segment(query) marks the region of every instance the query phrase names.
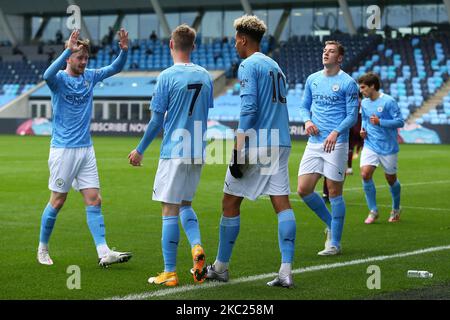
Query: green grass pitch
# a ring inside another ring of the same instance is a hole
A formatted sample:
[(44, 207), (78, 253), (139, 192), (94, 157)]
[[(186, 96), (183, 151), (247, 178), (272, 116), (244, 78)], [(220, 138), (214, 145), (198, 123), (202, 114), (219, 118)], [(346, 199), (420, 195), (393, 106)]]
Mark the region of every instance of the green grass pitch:
[[(382, 256), (387, 256), (429, 248), (450, 245), (450, 147), (445, 145), (402, 145), (399, 157), (399, 178), (402, 184), (402, 214), (400, 223), (392, 224), (387, 222), (391, 197), (381, 169), (376, 170), (377, 200), (381, 210), (379, 222), (368, 226), (363, 223), (367, 213), (359, 172), (359, 159), (354, 161), (354, 175), (347, 178), (344, 195), (347, 206), (347, 212), (342, 244), (343, 254), (336, 257), (319, 257), (316, 253), (324, 247), (323, 223), (295, 195), (298, 165), (305, 146), (305, 142), (294, 142), (290, 158), (290, 179), (292, 203), (297, 221), (297, 235), (294, 269), (342, 263), (322, 270), (294, 273), (294, 289), (272, 288), (265, 286), (272, 276), (243, 282), (248, 277), (278, 272), (280, 260), (277, 238), (277, 219), (267, 198), (263, 197), (254, 202), (244, 200), (241, 212), (241, 229), (233, 254), (230, 267), (231, 278), (238, 281), (219, 286), (194, 285), (189, 270), (192, 264), (188, 242), (182, 230), (178, 254), (177, 269), (180, 281), (180, 291), (176, 292), (147, 284), (147, 278), (163, 270), (161, 247), (161, 204), (151, 201), (151, 193), (159, 155), (159, 141), (155, 141), (146, 153), (143, 167), (133, 168), (127, 162), (128, 152), (138, 143), (139, 138), (93, 137), (99, 170), (108, 245), (122, 251), (131, 250), (135, 255), (130, 262), (105, 269), (98, 268), (96, 251), (86, 223), (86, 216), (81, 196), (72, 190), (64, 207), (60, 212), (50, 242), (50, 252), (55, 264), (49, 267), (38, 264), (36, 258), (41, 215), (49, 197), (47, 163), (49, 148), (49, 137), (0, 136), (1, 183), (0, 202), (0, 236), (2, 247), (0, 276), (1, 282), (0, 299), (100, 299), (146, 293), (147, 298), (158, 299), (365, 299), (440, 284), (448, 284), (450, 280), (450, 250), (446, 249), (411, 255), (345, 265), (346, 262)], [(202, 238), (208, 262), (213, 262), (217, 251), (223, 182), (227, 164), (205, 165), (193, 205), (199, 219)], [(367, 279), (372, 276), (366, 272), (369, 265), (378, 265), (381, 273), (381, 289), (367, 289)], [(71, 264), (79, 267), (81, 289), (68, 289), (67, 283), (72, 274), (66, 271)], [(406, 278), (406, 272), (411, 269), (428, 270), (435, 275), (430, 279)], [(165, 289), (163, 296), (151, 295)]]

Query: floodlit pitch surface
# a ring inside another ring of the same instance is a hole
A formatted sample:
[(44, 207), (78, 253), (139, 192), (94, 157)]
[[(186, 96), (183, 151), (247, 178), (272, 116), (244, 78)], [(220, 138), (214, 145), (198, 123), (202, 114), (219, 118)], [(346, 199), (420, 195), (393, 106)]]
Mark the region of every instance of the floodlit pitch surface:
[[(298, 165), (305, 146), (305, 142), (294, 142), (290, 158), (291, 199), (297, 222), (297, 235), (294, 268), (295, 289), (269, 288), (265, 283), (272, 279), (280, 264), (277, 236), (277, 220), (267, 197), (262, 197), (256, 202), (244, 201), (241, 212), (241, 229), (232, 257), (230, 268), (231, 281), (227, 284), (210, 283), (195, 285), (189, 271), (192, 265), (189, 244), (182, 230), (177, 263), (180, 286), (174, 289), (149, 285), (147, 279), (163, 270), (161, 247), (161, 205), (150, 200), (159, 152), (159, 139), (145, 153), (144, 167), (136, 168), (129, 166), (127, 159), (128, 152), (138, 143), (139, 138), (94, 137), (99, 170), (108, 245), (120, 251), (131, 250), (135, 256), (126, 264), (114, 265), (107, 269), (98, 268), (96, 251), (86, 223), (86, 215), (81, 196), (72, 190), (65, 205), (59, 214), (50, 243), (50, 251), (54, 266), (41, 266), (36, 260), (41, 214), (49, 198), (47, 161), (49, 148), (49, 137), (0, 136), (0, 220), (2, 251), (0, 275), (1, 282), (0, 299), (242, 299), (364, 299), (387, 296), (392, 297), (408, 290), (448, 284), (450, 279), (450, 149), (448, 145), (402, 145), (399, 157), (399, 177), (402, 184), (402, 214), (400, 223), (388, 224), (391, 197), (381, 169), (377, 170), (374, 178), (377, 189), (377, 199), (380, 210), (380, 219), (371, 226), (363, 223), (368, 211), (359, 174), (359, 159), (354, 161), (354, 175), (347, 178), (344, 195), (347, 206), (347, 212), (342, 244), (344, 254), (334, 257), (321, 257), (316, 255), (324, 246), (323, 224), (305, 205), (296, 194)], [(205, 166), (193, 206), (199, 218), (203, 245), (209, 262), (213, 262), (217, 251), (223, 182), (227, 164)], [(430, 279), (414, 279), (405, 277), (409, 269), (428, 270), (435, 275)], [(367, 283), (374, 283), (373, 273), (367, 272), (370, 265), (378, 265), (380, 273), (380, 289), (369, 289)], [(76, 283), (74, 276), (79, 276), (80, 289), (68, 289)], [(68, 266), (78, 266), (80, 274), (74, 274)], [(316, 191), (321, 192), (321, 180)], [(223, 158), (229, 159), (228, 152)]]

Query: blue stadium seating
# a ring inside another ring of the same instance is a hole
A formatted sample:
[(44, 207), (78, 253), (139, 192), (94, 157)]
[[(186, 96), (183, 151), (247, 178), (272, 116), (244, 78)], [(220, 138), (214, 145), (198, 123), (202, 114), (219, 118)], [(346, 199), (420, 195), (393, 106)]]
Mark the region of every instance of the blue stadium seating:
[(429, 123), (434, 124), (450, 124), (450, 91), (443, 99), (441, 103), (438, 104), (435, 108), (428, 111), (427, 113), (423, 114), (421, 118), (416, 119), (417, 124)]
[(406, 119), (419, 108), (423, 103), (426, 100), (438, 90), (449, 77), (449, 68), (450, 64), (446, 59), (448, 56), (450, 48), (448, 36), (443, 33), (435, 33), (435, 34), (424, 36), (409, 36), (404, 38), (394, 39), (388, 39), (385, 43), (379, 44), (376, 51), (366, 61), (362, 61), (358, 67), (354, 69), (352, 76), (356, 79), (365, 72), (372, 71), (379, 74), (383, 83), (382, 91), (388, 93), (397, 100), (404, 119)]
[[(8, 45), (0, 47), (2, 55), (0, 62), (0, 106), (4, 105), (28, 89), (42, 80), (42, 75), (50, 63), (62, 50), (62, 45), (47, 45), (42, 48), (39, 55), (39, 46), (23, 46), (20, 53), (13, 54), (13, 48)], [(160, 71), (172, 65), (168, 40), (154, 41), (147, 39), (131, 40), (128, 58), (124, 68), (125, 71)], [(234, 77), (233, 70), (240, 63), (240, 59), (237, 55), (234, 46), (234, 40), (215, 39), (207, 43), (198, 43), (192, 55), (192, 61), (210, 70), (225, 70), (228, 77)], [(97, 48), (93, 46), (88, 68), (99, 68), (110, 64), (117, 56), (119, 49), (117, 42)], [(266, 53), (270, 50), (268, 37), (262, 40), (262, 51)], [(1, 87), (4, 85), (15, 85), (12, 87)], [(49, 54), (52, 49), (54, 54)]]

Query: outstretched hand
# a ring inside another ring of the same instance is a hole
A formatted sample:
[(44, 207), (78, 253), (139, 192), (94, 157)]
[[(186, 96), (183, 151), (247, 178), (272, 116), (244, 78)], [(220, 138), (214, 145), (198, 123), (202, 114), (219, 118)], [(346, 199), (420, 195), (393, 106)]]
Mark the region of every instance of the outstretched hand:
[(128, 49), (128, 32), (123, 28), (122, 28), (117, 32), (119, 39), (119, 46), (121, 49), (122, 50), (127, 51)]
[(77, 42), (80, 34), (80, 30), (78, 29), (74, 29), (71, 34), (68, 41), (68, 46), (67, 48), (74, 52), (81, 50), (83, 46), (82, 45), (78, 45)]

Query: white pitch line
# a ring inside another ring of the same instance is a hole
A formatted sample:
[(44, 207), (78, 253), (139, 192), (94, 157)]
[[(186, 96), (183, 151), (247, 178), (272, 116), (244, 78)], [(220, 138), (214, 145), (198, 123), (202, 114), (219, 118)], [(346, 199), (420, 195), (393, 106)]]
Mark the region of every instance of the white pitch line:
[[(277, 273), (266, 273), (252, 276), (233, 279), (228, 282), (210, 282), (199, 285), (189, 285), (141, 293), (131, 294), (124, 296), (117, 296), (104, 299), (107, 300), (142, 300), (154, 297), (168, 296), (174, 294), (197, 290), (202, 290), (226, 285), (230, 285), (256, 281), (277, 276)], [(292, 271), (293, 274), (297, 274), (322, 270), (332, 269), (378, 261), (382, 261), (390, 259), (400, 258), (433, 252), (446, 250), (450, 250), (450, 245), (444, 245), (446, 246), (441, 246), (394, 254), (390, 255), (386, 255), (353, 260), (345, 262), (340, 262), (336, 263), (319, 265), (301, 268), (296, 269)]]
[[(423, 185), (438, 184), (450, 184), (450, 180), (440, 180), (436, 181), (423, 182), (409, 183), (401, 183), (401, 180), (400, 182), (402, 187), (417, 186)], [(345, 188), (344, 187), (344, 191), (350, 191), (363, 190), (362, 184), (361, 187)], [(376, 186), (377, 190), (379, 188), (388, 188), (387, 181), (384, 185)]]
[[(449, 212), (450, 208), (440, 208), (426, 207), (406, 206), (401, 205), (401, 208), (404, 209), (423, 210), (436, 211), (440, 211)], [(359, 203), (345, 202), (346, 205), (353, 206), (360, 206), (365, 207), (368, 205), (365, 203)], [(290, 198), (289, 201), (294, 202), (304, 202), (302, 199), (298, 198), (293, 198), (295, 199)], [(377, 204), (378, 207), (392, 207), (392, 205), (383, 205)], [(270, 198), (261, 198), (265, 200), (270, 200)]]
[[(447, 182), (450, 186), (450, 180), (440, 180), (436, 181), (419, 182), (413, 183), (401, 183), (402, 188), (403, 187), (416, 186), (422, 185), (439, 184), (447, 184)], [(344, 188), (344, 192), (347, 191), (363, 191), (363, 188), (361, 184), (361, 187)], [(376, 186), (377, 189), (385, 188), (389, 188), (388, 187), (387, 183), (382, 185)], [(297, 192), (291, 192), (291, 195), (298, 195)]]
[[(450, 210), (450, 208), (439, 208), (425, 207), (407, 206), (403, 206), (402, 204), (401, 208), (404, 209), (422, 210), (439, 211), (445, 211), (449, 212)], [(367, 207), (367, 204), (359, 203), (347, 203), (346, 201), (346, 205), (359, 206)], [(381, 205), (377, 204), (378, 207), (387, 207), (391, 208), (393, 206), (391, 205)]]

